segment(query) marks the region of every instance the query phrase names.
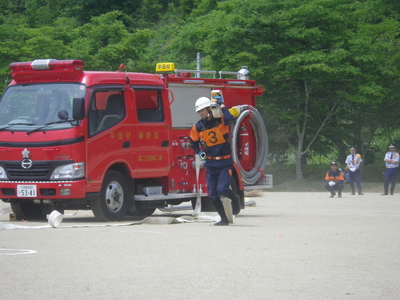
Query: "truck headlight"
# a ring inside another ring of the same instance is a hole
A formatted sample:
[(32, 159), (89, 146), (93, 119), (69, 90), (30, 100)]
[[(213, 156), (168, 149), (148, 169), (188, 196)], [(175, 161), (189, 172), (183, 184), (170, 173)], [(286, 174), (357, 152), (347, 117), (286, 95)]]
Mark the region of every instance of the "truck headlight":
[(57, 167), (53, 172), (50, 178), (52, 180), (78, 179), (84, 177), (84, 162), (77, 162), (79, 163), (74, 163)]
[(0, 179), (8, 179), (7, 175), (3, 167), (0, 166)]

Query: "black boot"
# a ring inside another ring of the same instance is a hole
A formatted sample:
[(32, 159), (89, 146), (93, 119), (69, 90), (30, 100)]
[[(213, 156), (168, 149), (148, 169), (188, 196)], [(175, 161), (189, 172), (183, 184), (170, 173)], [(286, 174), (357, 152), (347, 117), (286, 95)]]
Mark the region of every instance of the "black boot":
[(358, 195), (363, 195), (361, 187), (359, 188), (358, 189)]
[(230, 191), (228, 196), (227, 196), (230, 200), (231, 198), (232, 208), (232, 214), (235, 215), (239, 214), (239, 213), (241, 210), (240, 203), (240, 199), (239, 195), (236, 194), (232, 191)]
[(384, 193), (380, 195), (388, 195), (388, 187), (384, 187)]
[(214, 226), (224, 226), (229, 225), (229, 222), (225, 213), (225, 211), (222, 203), (220, 199), (214, 201), (212, 201), (214, 206), (216, 209), (222, 220), (214, 224)]
[(394, 187), (391, 187), (390, 191), (390, 195), (394, 195)]
[(338, 193), (338, 198), (342, 198), (342, 194), (340, 190)]
[(330, 198), (332, 198), (337, 194), (335, 192), (331, 192), (331, 194)]
[(352, 188), (351, 186), (352, 191), (351, 195), (355, 195), (355, 189), (353, 185)]

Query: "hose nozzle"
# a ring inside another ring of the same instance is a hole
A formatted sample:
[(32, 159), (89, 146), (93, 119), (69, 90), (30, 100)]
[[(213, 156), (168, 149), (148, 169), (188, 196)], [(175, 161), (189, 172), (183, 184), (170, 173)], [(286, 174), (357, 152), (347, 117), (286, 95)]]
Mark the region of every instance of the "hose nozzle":
[(207, 158), (207, 154), (204, 152), (200, 152), (199, 155), (202, 160), (205, 160)]

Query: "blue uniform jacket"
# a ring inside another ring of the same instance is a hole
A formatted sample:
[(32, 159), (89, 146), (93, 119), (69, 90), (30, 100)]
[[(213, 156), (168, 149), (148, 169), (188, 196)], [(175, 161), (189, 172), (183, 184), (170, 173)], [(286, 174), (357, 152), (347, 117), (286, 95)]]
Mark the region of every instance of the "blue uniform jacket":
[[(232, 122), (234, 118), (233, 116), (226, 107), (222, 107), (223, 118), (213, 118), (210, 120), (199, 120), (193, 127), (190, 134), (190, 144), (196, 154), (203, 150), (207, 155), (207, 157), (215, 157), (231, 155), (232, 151), (229, 141), (229, 129), (228, 125)], [(206, 159), (206, 167), (217, 167), (232, 164), (232, 156), (227, 159), (219, 160)]]

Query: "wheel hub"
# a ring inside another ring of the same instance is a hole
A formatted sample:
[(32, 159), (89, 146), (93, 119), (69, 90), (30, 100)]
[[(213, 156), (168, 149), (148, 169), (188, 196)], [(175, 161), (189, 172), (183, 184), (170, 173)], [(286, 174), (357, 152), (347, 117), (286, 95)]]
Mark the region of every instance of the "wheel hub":
[(118, 182), (111, 182), (108, 186), (106, 192), (105, 197), (106, 195), (106, 205), (110, 212), (117, 212), (122, 208), (124, 199), (123, 190), (121, 186)]

